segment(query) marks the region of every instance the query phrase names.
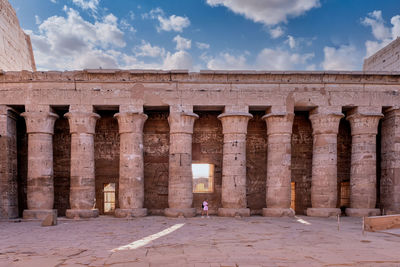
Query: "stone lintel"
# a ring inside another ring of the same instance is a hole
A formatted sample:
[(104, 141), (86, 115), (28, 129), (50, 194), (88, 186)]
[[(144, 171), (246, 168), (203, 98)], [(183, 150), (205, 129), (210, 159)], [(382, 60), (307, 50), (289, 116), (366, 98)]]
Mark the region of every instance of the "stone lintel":
[(148, 117), (146, 114), (139, 112), (121, 112), (114, 115), (114, 116), (118, 121), (119, 128), (119, 132), (120, 134), (127, 133), (135, 133), (142, 134), (143, 130), (144, 124)]
[(39, 133), (49, 134), (53, 135), (54, 133), (54, 125), (55, 121), (60, 117), (57, 114), (50, 112), (32, 111), (28, 111), (21, 114), (21, 116), (25, 118), (26, 123), (27, 131), (28, 134)]
[(65, 114), (64, 117), (68, 118), (70, 129), (70, 133), (73, 134), (95, 134), (95, 128), (97, 120), (101, 117), (97, 114), (92, 112), (78, 111), (73, 111)]

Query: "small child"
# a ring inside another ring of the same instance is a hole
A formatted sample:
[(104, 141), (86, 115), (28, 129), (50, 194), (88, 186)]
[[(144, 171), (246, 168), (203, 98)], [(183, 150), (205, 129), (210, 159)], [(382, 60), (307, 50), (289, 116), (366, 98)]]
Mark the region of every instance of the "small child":
[(209, 218), (208, 211), (208, 204), (207, 199), (205, 199), (202, 204), (202, 209), (203, 207), (202, 212), (202, 218), (204, 217), (204, 213), (206, 213), (207, 218)]

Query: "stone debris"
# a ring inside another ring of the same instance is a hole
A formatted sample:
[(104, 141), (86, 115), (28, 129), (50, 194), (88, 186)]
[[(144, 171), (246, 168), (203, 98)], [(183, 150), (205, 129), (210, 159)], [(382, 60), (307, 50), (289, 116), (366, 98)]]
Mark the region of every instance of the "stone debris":
[(47, 216), (42, 222), (41, 226), (45, 227), (49, 226), (53, 226), (57, 225), (57, 218), (55, 214), (53, 213), (52, 213), (48, 215)]

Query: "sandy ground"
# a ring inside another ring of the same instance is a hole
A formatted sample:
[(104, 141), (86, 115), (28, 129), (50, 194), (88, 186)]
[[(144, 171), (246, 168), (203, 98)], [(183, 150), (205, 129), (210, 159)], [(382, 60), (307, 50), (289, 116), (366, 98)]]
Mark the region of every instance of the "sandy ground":
[(110, 217), (101, 217), (96, 219), (76, 221), (64, 219), (59, 220), (59, 225), (51, 227), (41, 227), (39, 222), (0, 222), (0, 266), (113, 266), (191, 266), (195, 267), (248, 266), (400, 266), (400, 233), (395, 231), (388, 233), (373, 233), (367, 232), (363, 235), (361, 229), (361, 219), (344, 217), (341, 221), (340, 231), (338, 231), (336, 218), (323, 219), (306, 217), (286, 218), (266, 218), (257, 216), (248, 218), (224, 218), (216, 217), (206, 218), (176, 219), (155, 216), (136, 219), (118, 219)]

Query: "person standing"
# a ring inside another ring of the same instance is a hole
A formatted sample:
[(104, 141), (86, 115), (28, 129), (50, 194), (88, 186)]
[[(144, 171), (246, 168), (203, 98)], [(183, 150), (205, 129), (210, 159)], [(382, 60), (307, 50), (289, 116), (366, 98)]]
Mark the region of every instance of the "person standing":
[(202, 218), (204, 218), (204, 214), (206, 214), (207, 218), (209, 218), (208, 209), (208, 204), (207, 199), (205, 199), (202, 204)]

